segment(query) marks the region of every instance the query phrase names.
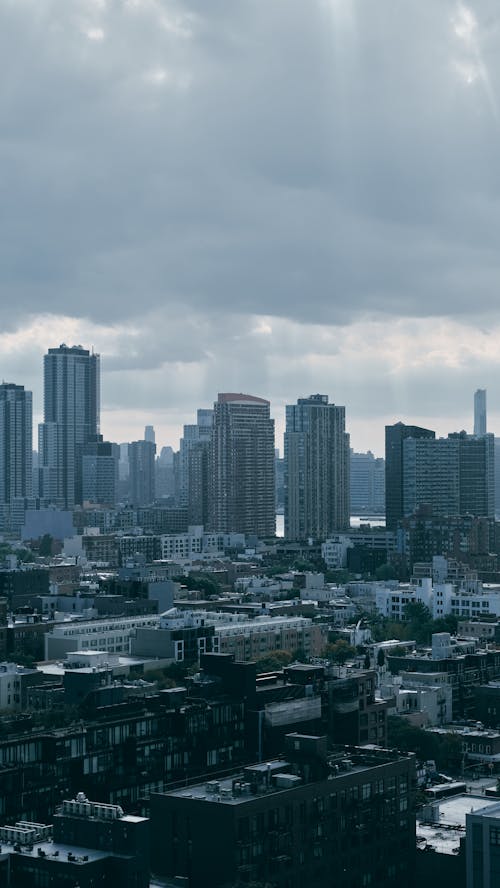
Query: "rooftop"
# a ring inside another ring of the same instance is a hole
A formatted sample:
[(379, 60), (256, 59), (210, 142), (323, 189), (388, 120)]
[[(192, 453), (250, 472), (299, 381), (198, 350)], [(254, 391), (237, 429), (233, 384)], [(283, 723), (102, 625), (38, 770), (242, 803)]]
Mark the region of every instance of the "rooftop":
[[(184, 787), (171, 791), (165, 794), (172, 797), (235, 806), (269, 795), (287, 791), (316, 781), (305, 780), (303, 774), (297, 773), (297, 768), (285, 759), (275, 759), (246, 767), (232, 776)], [(333, 780), (350, 774), (363, 772), (377, 766), (405, 759), (406, 755), (383, 750), (377, 747), (368, 747), (347, 749), (343, 747), (341, 752), (329, 754), (326, 761), (329, 773), (326, 779)]]
[(72, 845), (55, 843), (51, 841), (43, 841), (41, 842), (36, 842), (32, 845), (15, 845), (4, 842), (2, 846), (2, 850), (21, 854), (22, 856), (35, 858), (44, 857), (57, 860), (60, 864), (75, 863), (84, 864), (107, 858), (111, 856), (109, 852), (88, 848), (84, 848)]
[(434, 814), (437, 818), (434, 823), (429, 819), (418, 818), (416, 825), (417, 845), (420, 850), (430, 849), (440, 853), (452, 855), (457, 854), (460, 848), (460, 840), (464, 838), (466, 833), (466, 815), (480, 810), (498, 807), (498, 800), (470, 794), (462, 794), (444, 799), (435, 804), (426, 806), (423, 810), (421, 817)]

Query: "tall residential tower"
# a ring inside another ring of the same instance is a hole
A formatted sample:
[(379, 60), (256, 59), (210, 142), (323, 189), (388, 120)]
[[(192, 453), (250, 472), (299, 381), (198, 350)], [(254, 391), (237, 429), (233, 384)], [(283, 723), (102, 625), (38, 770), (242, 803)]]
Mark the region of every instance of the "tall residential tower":
[(403, 486), (403, 442), (407, 439), (435, 438), (435, 432), (421, 427), (411, 426), (399, 422), (393, 425), (385, 427), (385, 460), (386, 482), (385, 488), (386, 506), (386, 526), (388, 530), (395, 530), (399, 521), (404, 517)]
[(209, 460), (209, 526), (215, 531), (254, 534), (260, 537), (275, 536), (275, 477), (274, 422), (270, 417), (270, 401), (246, 394), (221, 393), (214, 407), (214, 417)]
[(44, 358), (44, 421), (39, 428), (40, 496), (68, 509), (82, 503), (82, 459), (84, 445), (95, 440), (99, 432), (100, 398), (100, 357), (79, 345), (70, 347), (64, 344), (56, 348), (50, 348)]
[(487, 419), (486, 396), (486, 389), (477, 389), (474, 395), (474, 436), (479, 437), (486, 435), (487, 431)]
[(305, 539), (309, 537), (325, 539), (333, 532), (349, 528), (349, 462), (350, 458), (349, 437), (345, 430), (345, 407), (329, 404), (327, 395), (316, 394), (298, 400), (297, 404), (286, 406), (285, 457), (285, 537), (289, 539)]
[(32, 393), (25, 390), (23, 386), (4, 382), (0, 387), (0, 505), (10, 506), (15, 498), (32, 497)]

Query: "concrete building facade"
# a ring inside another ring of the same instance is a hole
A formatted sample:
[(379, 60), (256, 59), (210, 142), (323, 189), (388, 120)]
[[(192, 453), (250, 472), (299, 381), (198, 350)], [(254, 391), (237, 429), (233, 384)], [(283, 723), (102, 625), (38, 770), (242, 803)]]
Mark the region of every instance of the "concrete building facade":
[(296, 405), (286, 405), (285, 456), (285, 538), (303, 540), (309, 538), (326, 539), (333, 533), (349, 528), (350, 502), (349, 477), (349, 436), (345, 430), (345, 408), (330, 403), (327, 395), (316, 394), (306, 398), (300, 398)]
[(274, 536), (276, 524), (275, 517), (275, 470), (274, 421), (270, 417), (270, 405), (267, 400), (246, 394), (220, 393), (214, 407), (214, 422), (210, 450), (209, 529), (218, 532), (236, 532), (255, 535), (261, 537)]

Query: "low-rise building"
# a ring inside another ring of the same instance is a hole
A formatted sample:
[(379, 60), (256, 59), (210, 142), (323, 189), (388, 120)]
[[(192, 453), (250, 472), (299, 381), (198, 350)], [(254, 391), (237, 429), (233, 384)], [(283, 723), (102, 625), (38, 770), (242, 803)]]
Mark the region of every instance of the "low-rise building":
[(155, 614), (142, 615), (85, 621), (75, 621), (52, 625), (52, 630), (45, 635), (45, 660), (59, 659), (69, 652), (91, 650), (126, 654), (130, 653), (130, 641), (132, 633), (137, 629), (143, 627), (157, 627), (159, 623), (159, 616)]
[(65, 801), (54, 816), (52, 825), (21, 821), (12, 826), (0, 828), (1, 857), (9, 859), (7, 888), (20, 888), (49, 885), (53, 888), (66, 888), (70, 885), (77, 885), (81, 888), (94, 888), (97, 884), (118, 885), (122, 888), (149, 888), (150, 867), (149, 858), (149, 822), (147, 818), (125, 815), (121, 806), (91, 802), (80, 791), (74, 799)]
[(238, 661), (245, 662), (260, 659), (281, 650), (292, 651), (303, 650), (307, 656), (318, 656), (324, 648), (327, 639), (326, 628), (308, 618), (297, 616), (292, 617), (268, 616), (251, 617), (238, 613), (185, 610), (172, 608), (160, 617), (158, 627), (136, 632), (132, 644), (133, 654), (144, 656), (172, 656), (175, 661), (196, 660), (200, 654), (207, 652), (233, 654)]
[(40, 673), (35, 669), (29, 669), (10, 662), (0, 662), (0, 710), (9, 711), (20, 711), (26, 706), (27, 698), (27, 690), (32, 685), (40, 683)]
[(471, 808), (466, 815), (466, 844), (467, 888), (495, 888), (499, 884), (500, 864), (500, 804), (497, 800), (495, 805), (484, 805), (475, 810)]

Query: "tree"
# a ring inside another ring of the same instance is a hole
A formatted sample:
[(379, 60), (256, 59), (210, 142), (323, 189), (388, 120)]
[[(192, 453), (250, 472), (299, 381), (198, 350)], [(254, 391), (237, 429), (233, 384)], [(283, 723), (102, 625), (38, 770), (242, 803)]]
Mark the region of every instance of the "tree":
[(385, 653), (382, 647), (378, 649), (377, 658), (377, 664), (379, 668), (382, 668), (385, 664), (386, 660)]
[(309, 658), (304, 649), (302, 648), (298, 648), (292, 653), (293, 660), (302, 663), (308, 663)]
[(385, 563), (376, 568), (375, 575), (377, 580), (391, 580), (398, 579), (397, 572), (391, 564)]
[(288, 651), (282, 650), (277, 650), (269, 655), (261, 658), (256, 661), (257, 673), (271, 672), (278, 671), (289, 665), (292, 662), (293, 658), (292, 654)]
[(25, 548), (21, 548), (15, 551), (18, 558), (19, 562), (26, 563), (31, 563), (35, 561), (35, 557), (32, 551)]
[(420, 761), (435, 760), (438, 768), (444, 770), (450, 770), (455, 773), (459, 771), (462, 757), (461, 742), (459, 736), (452, 733), (436, 733), (413, 726), (405, 718), (398, 716), (388, 716), (388, 745), (404, 752), (414, 752)]
[(340, 639), (332, 643), (327, 644), (323, 652), (324, 657), (334, 662), (342, 665), (349, 659), (355, 656), (356, 653), (355, 648), (348, 644), (344, 639)]
[(433, 622), (430, 610), (421, 602), (415, 601), (406, 605), (405, 610), (405, 615), (409, 634), (407, 639), (414, 639), (418, 644), (425, 645), (430, 643), (433, 630)]
[(202, 574), (190, 574), (187, 576), (176, 577), (175, 581), (180, 583), (185, 586), (188, 590), (199, 591), (203, 593), (206, 598), (219, 597), (221, 593), (221, 588), (218, 582), (208, 575)]
[(368, 651), (365, 655), (364, 662), (364, 668), (365, 670), (369, 670), (371, 667), (371, 663), (369, 654)]
[(52, 554), (52, 547), (53, 539), (50, 534), (46, 533), (42, 537), (40, 541), (39, 548), (39, 555), (42, 557), (50, 557)]

